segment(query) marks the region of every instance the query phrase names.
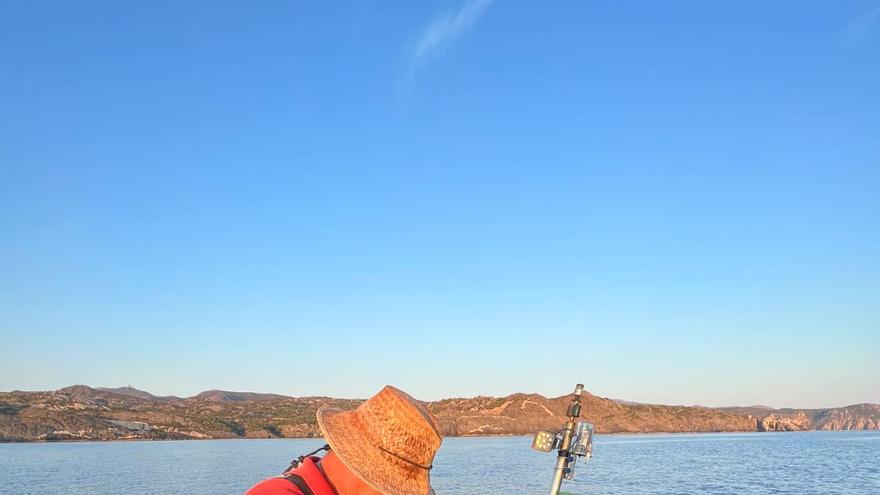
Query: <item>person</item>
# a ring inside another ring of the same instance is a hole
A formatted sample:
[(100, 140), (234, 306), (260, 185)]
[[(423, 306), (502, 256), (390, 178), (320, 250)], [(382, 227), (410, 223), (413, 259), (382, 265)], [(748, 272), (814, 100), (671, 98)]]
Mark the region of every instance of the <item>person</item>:
[[(244, 495), (432, 495), (430, 473), (435, 455), (442, 442), (440, 424), (423, 404), (402, 391), (389, 385), (354, 410), (345, 411), (325, 406), (317, 411), (318, 425), (327, 443), (322, 449), (299, 458), (280, 476), (262, 481), (247, 491)], [(329, 451), (322, 458), (313, 454), (322, 450)]]

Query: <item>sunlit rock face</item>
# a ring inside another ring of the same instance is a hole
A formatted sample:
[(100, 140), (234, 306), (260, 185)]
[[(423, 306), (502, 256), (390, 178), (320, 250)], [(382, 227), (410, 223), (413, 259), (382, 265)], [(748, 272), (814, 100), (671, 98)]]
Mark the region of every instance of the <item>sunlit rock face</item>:
[(792, 417), (780, 416), (773, 414), (758, 420), (757, 427), (758, 431), (803, 431), (813, 429), (813, 422), (804, 411), (797, 411)]
[(817, 417), (817, 429), (826, 430), (875, 430), (880, 429), (880, 405), (876, 404), (860, 404), (841, 408), (825, 410)]

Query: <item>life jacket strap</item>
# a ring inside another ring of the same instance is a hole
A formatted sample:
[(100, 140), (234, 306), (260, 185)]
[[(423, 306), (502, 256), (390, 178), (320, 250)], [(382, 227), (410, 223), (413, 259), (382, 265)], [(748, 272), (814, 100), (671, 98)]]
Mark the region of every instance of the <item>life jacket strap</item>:
[(310, 488), (302, 477), (296, 474), (288, 473), (282, 476), (282, 477), (297, 486), (301, 492), (305, 495), (314, 495), (314, 492)]

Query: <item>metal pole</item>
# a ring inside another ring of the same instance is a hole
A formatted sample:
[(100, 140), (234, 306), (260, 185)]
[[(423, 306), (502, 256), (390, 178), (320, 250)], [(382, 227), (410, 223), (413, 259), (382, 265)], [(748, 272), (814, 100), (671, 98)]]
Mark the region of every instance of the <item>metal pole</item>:
[(563, 427), (562, 433), (562, 437), (550, 490), (550, 495), (558, 495), (560, 491), (562, 482), (567, 470), (570, 459), (570, 450), (573, 435), (576, 425), (575, 420), (579, 417), (581, 407), (580, 403), (583, 390), (583, 384), (578, 384), (575, 389), (573, 401), (569, 406), (567, 412), (568, 420)]
[(568, 462), (567, 457), (563, 457), (561, 453), (557, 460), (553, 478), (550, 491), (550, 495), (559, 495), (564, 474), (564, 472)]

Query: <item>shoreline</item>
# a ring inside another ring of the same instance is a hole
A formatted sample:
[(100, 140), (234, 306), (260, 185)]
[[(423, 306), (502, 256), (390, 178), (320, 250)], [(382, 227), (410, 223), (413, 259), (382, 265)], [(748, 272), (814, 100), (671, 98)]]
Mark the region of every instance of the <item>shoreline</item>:
[[(294, 440), (320, 440), (324, 437), (278, 437), (260, 438), (230, 437), (228, 438), (212, 438), (202, 439), (198, 438), (180, 439), (160, 439), (140, 438), (107, 440), (93, 439), (76, 440), (72, 439), (62, 440), (0, 440), (0, 445), (13, 444), (81, 444), (92, 443), (97, 444), (150, 442), (200, 442), (223, 441), (271, 441)], [(711, 435), (773, 435), (817, 433), (847, 433), (870, 432), (880, 435), (880, 430), (863, 429), (839, 430), (813, 430), (785, 431), (717, 431), (683, 432), (627, 432), (595, 433), (596, 437), (657, 436), (688, 436)], [(527, 438), (533, 436), (528, 434), (501, 434), (497, 435), (475, 435), (447, 436), (442, 439), (479, 439), (510, 438), (514, 437)]]

